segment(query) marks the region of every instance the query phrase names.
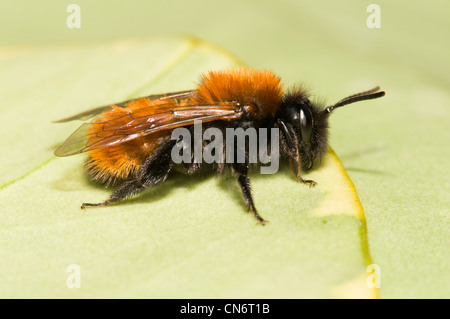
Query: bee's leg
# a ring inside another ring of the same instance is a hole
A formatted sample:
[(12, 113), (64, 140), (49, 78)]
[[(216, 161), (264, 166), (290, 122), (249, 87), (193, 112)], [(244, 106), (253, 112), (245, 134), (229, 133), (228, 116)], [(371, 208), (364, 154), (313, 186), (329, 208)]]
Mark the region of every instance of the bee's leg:
[(312, 180), (304, 180), (301, 176), (301, 170), (302, 166), (299, 148), (299, 142), (292, 126), (286, 123), (281, 120), (278, 120), (277, 125), (280, 129), (280, 140), (281, 148), (284, 149), (284, 153), (290, 154), (290, 164), (291, 170), (297, 179), (299, 181), (306, 184), (309, 184), (310, 187), (318, 184)]
[(95, 204), (83, 203), (80, 208), (105, 206), (121, 200), (138, 194), (146, 188), (154, 186), (166, 180), (174, 164), (171, 158), (171, 149), (174, 143), (166, 142), (149, 156), (139, 170), (136, 179), (124, 182), (113, 192), (109, 199), (103, 202)]
[(238, 182), (242, 190), (243, 195), (247, 211), (251, 210), (256, 219), (263, 225), (267, 222), (267, 221), (262, 218), (258, 213), (254, 204), (253, 198), (252, 197), (250, 183), (250, 179), (245, 175), (240, 175), (238, 178)]
[(306, 184), (309, 184), (310, 187), (314, 186), (318, 185), (316, 184), (318, 183), (313, 180), (304, 180), (301, 176), (301, 163), (299, 159), (293, 160), (292, 157), (290, 160), (290, 164), (292, 172), (293, 172), (299, 182)]
[(256, 209), (251, 192), (250, 181), (247, 175), (248, 167), (247, 169), (247, 164), (244, 163), (240, 164), (233, 164), (234, 171), (239, 174), (238, 181), (242, 191), (247, 211), (251, 210), (256, 219), (263, 225), (267, 222), (259, 215)]
[(132, 181), (127, 181), (120, 185), (112, 194), (109, 199), (103, 202), (94, 204), (88, 203), (84, 203), (80, 206), (83, 210), (87, 207), (97, 207), (106, 206), (112, 203), (117, 202), (127, 197), (130, 197), (139, 193), (144, 189), (144, 185), (143, 185), (136, 180), (130, 180)]

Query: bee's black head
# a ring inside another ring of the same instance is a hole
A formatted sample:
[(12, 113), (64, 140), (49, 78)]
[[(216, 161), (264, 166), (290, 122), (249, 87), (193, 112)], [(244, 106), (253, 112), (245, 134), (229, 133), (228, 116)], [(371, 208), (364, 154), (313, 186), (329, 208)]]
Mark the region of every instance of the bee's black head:
[(292, 157), (296, 156), (297, 150), (300, 156), (302, 167), (308, 170), (312, 167), (314, 159), (321, 158), (327, 149), (328, 145), (328, 118), (332, 111), (337, 108), (345, 105), (359, 101), (377, 98), (384, 96), (385, 92), (378, 92), (379, 88), (377, 87), (371, 90), (352, 95), (339, 101), (335, 104), (326, 108), (319, 103), (311, 102), (305, 90), (301, 89), (297, 89), (290, 91), (283, 96), (282, 105), (279, 112), (279, 125), (283, 135), (282, 150), (283, 153)]
[(328, 114), (323, 112), (323, 107), (314, 103), (309, 100), (308, 95), (303, 89), (296, 89), (287, 93), (283, 96), (282, 105), (280, 111), (279, 117), (282, 122), (281, 129), (285, 139), (283, 145), (288, 148), (285, 153), (290, 156), (295, 156), (298, 149), (303, 168), (309, 170), (312, 166), (314, 159), (320, 158), (327, 149), (328, 141)]

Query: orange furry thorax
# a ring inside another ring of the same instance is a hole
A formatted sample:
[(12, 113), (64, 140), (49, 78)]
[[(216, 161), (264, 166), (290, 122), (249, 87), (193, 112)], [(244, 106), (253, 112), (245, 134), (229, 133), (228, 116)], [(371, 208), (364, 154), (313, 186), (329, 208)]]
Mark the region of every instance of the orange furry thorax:
[(255, 116), (259, 118), (270, 116), (274, 116), (280, 107), (283, 87), (280, 78), (270, 71), (253, 70), (244, 68), (215, 71), (210, 71), (202, 76), (202, 80), (197, 89), (197, 98), (201, 101), (209, 103), (228, 101), (236, 101), (249, 107), (249, 111)]

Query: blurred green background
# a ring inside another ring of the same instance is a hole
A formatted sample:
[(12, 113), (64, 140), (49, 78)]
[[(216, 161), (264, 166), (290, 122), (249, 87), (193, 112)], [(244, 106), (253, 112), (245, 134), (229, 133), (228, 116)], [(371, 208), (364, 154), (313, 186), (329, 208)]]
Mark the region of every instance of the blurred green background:
[(75, 1), (81, 8), (81, 29), (66, 28), (66, 8), (72, 1), (38, 1), (0, 2), (0, 48), (4, 54), (28, 47), (53, 47), (78, 44), (96, 44), (120, 39), (175, 36), (192, 36), (221, 47), (251, 67), (271, 69), (283, 78), (287, 84), (307, 83), (315, 95), (331, 103), (349, 94), (378, 85), (387, 92), (386, 98), (372, 105), (356, 105), (341, 110), (332, 116), (331, 145), (341, 159), (356, 187), (366, 214), (369, 246), (373, 261), (380, 266), (382, 273), (381, 298), (450, 297), (449, 250), (450, 167), (449, 163), (450, 77), (450, 44), (448, 40), (450, 4), (440, 1), (376, 1), (381, 9), (381, 29), (369, 29), (366, 24), (368, 1), (175, 1)]

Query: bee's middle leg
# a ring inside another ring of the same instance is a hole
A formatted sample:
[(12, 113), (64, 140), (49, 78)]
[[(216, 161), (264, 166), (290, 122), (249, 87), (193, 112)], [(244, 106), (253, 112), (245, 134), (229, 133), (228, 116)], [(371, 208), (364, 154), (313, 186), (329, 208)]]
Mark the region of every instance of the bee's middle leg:
[(243, 195), (245, 204), (248, 212), (251, 210), (253, 214), (260, 224), (264, 225), (267, 221), (262, 218), (258, 213), (254, 203), (253, 197), (251, 193), (250, 180), (247, 175), (248, 169), (248, 164), (243, 163), (241, 164), (234, 164), (233, 167), (234, 171), (239, 174), (238, 180), (238, 184), (240, 185)]

